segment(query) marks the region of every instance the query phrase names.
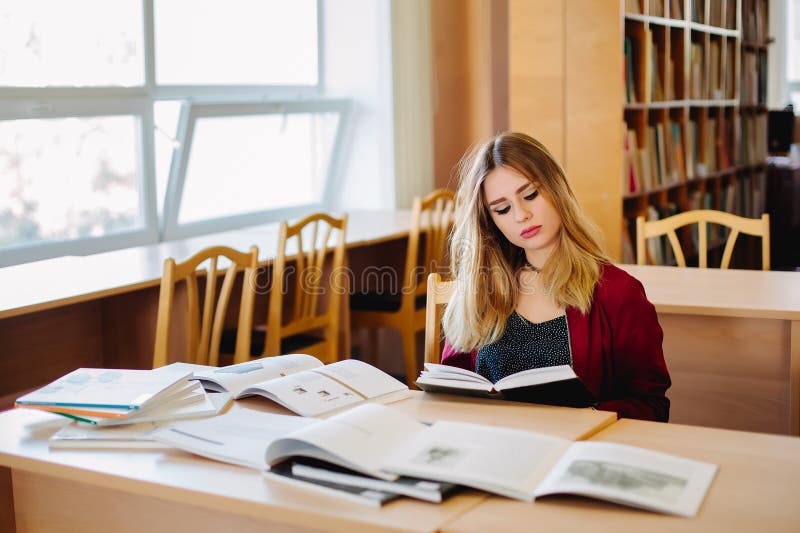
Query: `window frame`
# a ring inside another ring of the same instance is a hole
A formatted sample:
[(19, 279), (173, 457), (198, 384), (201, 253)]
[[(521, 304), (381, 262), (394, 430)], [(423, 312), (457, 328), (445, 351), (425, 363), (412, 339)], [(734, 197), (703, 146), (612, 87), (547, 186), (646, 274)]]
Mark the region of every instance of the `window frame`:
[[(297, 216), (312, 210), (324, 209), (331, 201), (340, 163), (344, 133), (347, 129), (350, 105), (348, 100), (279, 101), (252, 103), (184, 103), (178, 125), (177, 139), (179, 146), (173, 156), (166, 190), (161, 229), (162, 240), (180, 239), (217, 231), (223, 231)], [(339, 118), (332, 146), (330, 159), (324, 179), (324, 188), (319, 202), (213, 218), (180, 224), (178, 220), (186, 177), (187, 164), (191, 153), (194, 129), (198, 119), (220, 117), (303, 114), (317, 112), (338, 112)]]
[[(0, 120), (13, 120), (100, 116), (109, 115), (133, 115), (139, 119), (140, 129), (138, 137), (140, 144), (138, 185), (143, 228), (116, 232), (97, 237), (84, 237), (68, 240), (30, 242), (0, 248), (0, 267), (66, 255), (86, 255), (245, 226), (297, 215), (329, 205), (342, 154), (343, 140), (350, 113), (350, 101), (346, 99), (323, 99), (324, 17), (322, 0), (316, 0), (317, 50), (317, 80), (315, 85), (157, 85), (155, 78), (155, 39), (154, 0), (140, 0), (142, 16), (144, 84), (140, 86), (126, 87), (104, 86), (80, 87), (66, 86), (34, 87), (0, 86)], [(180, 198), (174, 197), (178, 181), (185, 183), (185, 166), (191, 147), (191, 135), (181, 128), (183, 121), (187, 124), (199, 117), (197, 113), (227, 110), (236, 114), (248, 109), (269, 109), (270, 107), (290, 112), (339, 111), (340, 118), (325, 179), (325, 188), (321, 202), (284, 209), (263, 211), (178, 225), (177, 220)], [(183, 100), (177, 139), (181, 146), (173, 156), (161, 217), (157, 206), (154, 104), (161, 100)], [(184, 176), (174, 174), (177, 159), (181, 160)]]

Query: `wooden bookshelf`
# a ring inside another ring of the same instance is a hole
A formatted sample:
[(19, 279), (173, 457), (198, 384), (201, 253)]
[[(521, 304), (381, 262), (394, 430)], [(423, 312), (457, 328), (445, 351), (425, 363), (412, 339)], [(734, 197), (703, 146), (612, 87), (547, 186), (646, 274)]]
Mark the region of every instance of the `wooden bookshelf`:
[[(692, 209), (717, 209), (751, 217), (760, 217), (765, 205), (767, 140), (766, 77), (768, 0), (620, 0), (623, 13), (623, 60), (624, 64), (622, 144), (623, 262), (635, 262), (635, 218), (640, 215), (653, 219)], [(649, 243), (649, 257), (656, 264), (670, 262), (669, 244)], [(696, 239), (689, 227), (680, 236), (687, 259), (691, 263)], [(711, 227), (710, 239), (721, 242), (724, 236), (719, 228)], [(760, 265), (760, 257), (754, 257), (753, 264)]]

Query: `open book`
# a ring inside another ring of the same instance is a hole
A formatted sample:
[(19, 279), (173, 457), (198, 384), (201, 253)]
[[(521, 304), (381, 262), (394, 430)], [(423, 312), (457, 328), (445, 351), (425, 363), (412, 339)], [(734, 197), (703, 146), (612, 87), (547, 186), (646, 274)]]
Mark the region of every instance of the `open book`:
[(493, 384), (486, 378), (474, 372), (460, 368), (441, 364), (425, 363), (423, 371), (416, 382), (417, 386), (424, 391), (467, 395), (494, 398), (533, 403), (574, 407), (587, 407), (595, 404), (596, 400), (580, 379), (569, 365), (552, 366), (526, 370), (504, 377)]
[(311, 355), (297, 354), (280, 355), (220, 368), (209, 367), (206, 371), (194, 372), (194, 378), (200, 381), (206, 389), (230, 392), (237, 399), (253, 396), (263, 396), (303, 416), (316, 416), (329, 413), (365, 400), (392, 401), (407, 397), (408, 393), (407, 385), (378, 369), (359, 360), (349, 359), (325, 365)]
[(395, 481), (403, 476), (467, 486), (526, 501), (549, 494), (566, 493), (591, 497), (662, 512), (688, 516), (695, 515), (716, 472), (714, 465), (622, 445), (593, 442), (577, 442), (523, 430), (444, 421), (438, 421), (428, 426), (390, 408), (374, 404), (363, 404), (328, 418), (315, 420), (239, 409), (215, 418), (169, 424), (154, 432), (153, 438), (167, 444), (216, 459), (264, 469), (288, 461), (311, 459), (339, 466), (378, 480)]

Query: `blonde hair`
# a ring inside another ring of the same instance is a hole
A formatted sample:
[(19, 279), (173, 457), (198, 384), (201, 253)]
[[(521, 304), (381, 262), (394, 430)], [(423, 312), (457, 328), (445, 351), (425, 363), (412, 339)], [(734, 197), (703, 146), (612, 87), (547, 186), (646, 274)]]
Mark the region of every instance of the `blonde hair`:
[(599, 243), (597, 227), (587, 219), (580, 207), (562, 169), (545, 147), (538, 141), (523, 133), (505, 132), (471, 150), (460, 162), (455, 221), (450, 243), (451, 271), (458, 287), (446, 308), (443, 318), (443, 330), (450, 344), (458, 350), (469, 351), (495, 341), (502, 336), (507, 319), (517, 307), (518, 285), (516, 274), (526, 261), (523, 251), (509, 242), (492, 221), (482, 190), (485, 178), (493, 169), (503, 166), (513, 169), (532, 182), (561, 216), (562, 226), (554, 249), (539, 275), (554, 301), (559, 307), (574, 307), (585, 313), (590, 307), (594, 290), (600, 276), (601, 264), (610, 262)]

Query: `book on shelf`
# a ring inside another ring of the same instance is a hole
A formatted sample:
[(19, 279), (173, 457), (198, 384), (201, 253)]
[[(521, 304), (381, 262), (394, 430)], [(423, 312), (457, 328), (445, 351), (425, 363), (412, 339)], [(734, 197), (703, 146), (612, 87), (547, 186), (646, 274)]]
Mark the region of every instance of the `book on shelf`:
[(348, 359), (325, 365), (315, 357), (302, 354), (276, 356), (219, 368), (209, 367), (206, 371), (194, 371), (194, 378), (200, 381), (206, 389), (230, 392), (236, 400), (257, 395), (271, 400), (302, 416), (318, 416), (368, 400), (389, 402), (407, 397), (409, 393), (407, 385), (371, 365), (355, 359)]
[(597, 403), (591, 393), (569, 365), (552, 366), (526, 370), (505, 377), (494, 383), (477, 373), (461, 368), (431, 363), (425, 363), (423, 371), (415, 384), (424, 391), (429, 392), (458, 394), (524, 402), (575, 407), (587, 407)]
[(208, 395), (208, 402), (212, 408), (203, 410), (197, 410), (177, 416), (155, 420), (151, 419), (147, 421), (109, 426), (86, 424), (79, 421), (74, 421), (60, 429), (49, 438), (49, 448), (163, 448), (164, 445), (152, 439), (151, 435), (154, 430), (167, 421), (213, 416), (218, 414), (230, 404), (231, 396), (226, 393), (214, 393)]
[(180, 400), (190, 392), (194, 385), (188, 381), (191, 373), (167, 371), (93, 368), (79, 368), (43, 387), (16, 399), (15, 406), (70, 414), (123, 419), (152, 408), (174, 401)]
[[(309, 458), (339, 466), (383, 480), (396, 480), (402, 476), (461, 485), (525, 501), (551, 494), (575, 494), (676, 515), (691, 516), (696, 513), (715, 475), (716, 466), (670, 455), (616, 444), (592, 442), (575, 442), (530, 431), (457, 422), (437, 421), (428, 426), (384, 405), (363, 404), (325, 419), (309, 419), (237, 409), (219, 417), (170, 424), (154, 431), (154, 439), (205, 456), (242, 464), (245, 454), (256, 468), (267, 469), (286, 462)], [(250, 436), (250, 443), (241, 447), (246, 436)], [(242, 416), (238, 421), (227, 417)]]

